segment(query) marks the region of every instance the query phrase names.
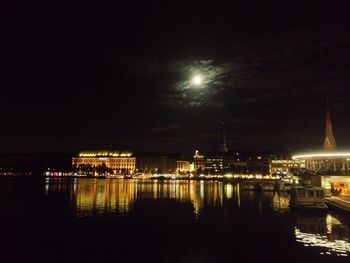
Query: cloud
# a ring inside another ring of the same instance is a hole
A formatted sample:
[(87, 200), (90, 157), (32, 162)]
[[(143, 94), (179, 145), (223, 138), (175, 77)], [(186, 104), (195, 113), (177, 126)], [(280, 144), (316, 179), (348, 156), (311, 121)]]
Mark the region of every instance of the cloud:
[[(209, 54), (205, 59), (163, 58), (137, 58), (133, 63), (136, 77), (157, 75), (158, 78), (150, 78), (155, 86), (159, 86), (156, 93), (156, 103), (168, 108), (180, 109), (209, 107), (214, 108), (222, 108), (232, 105), (233, 100), (236, 106), (241, 105), (252, 107), (261, 103), (273, 103), (282, 99), (298, 99), (313, 94), (313, 96), (326, 97), (332, 88), (332, 93), (343, 94), (350, 80), (348, 72), (348, 62), (349, 55), (344, 51), (349, 47), (350, 41), (339, 34), (334, 34), (335, 39), (329, 38), (327, 31), (313, 32), (306, 28), (301, 31), (290, 31), (288, 35), (262, 36), (257, 36), (250, 39), (227, 44), (224, 51)], [(204, 78), (204, 83), (199, 87), (195, 87), (191, 81), (191, 77), (199, 72)]]
[[(176, 82), (172, 84), (170, 90), (160, 95), (160, 103), (165, 106), (169, 107), (180, 108), (208, 106), (220, 107), (224, 104), (221, 96), (226, 86), (231, 85), (227, 78), (232, 69), (232, 65), (229, 63), (214, 63), (214, 60), (210, 59), (208, 60), (204, 60), (187, 62), (182, 60), (176, 61), (172, 61), (169, 65), (169, 70), (182, 76), (182, 80)], [(191, 78), (197, 74), (200, 74), (203, 78), (203, 82), (201, 85), (197, 86), (192, 83)]]

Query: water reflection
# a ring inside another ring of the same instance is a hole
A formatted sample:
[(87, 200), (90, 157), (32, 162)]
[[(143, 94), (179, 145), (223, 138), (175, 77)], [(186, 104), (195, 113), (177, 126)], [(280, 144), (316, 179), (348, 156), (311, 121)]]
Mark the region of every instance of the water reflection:
[(68, 192), (71, 203), (76, 207), (76, 215), (80, 217), (109, 214), (122, 215), (127, 214), (137, 201), (143, 199), (151, 199), (155, 200), (164, 199), (175, 199), (181, 202), (190, 202), (193, 206), (193, 212), (197, 216), (205, 209), (209, 209), (215, 207), (221, 208), (225, 206), (229, 206), (233, 209), (246, 209), (262, 211), (265, 210), (273, 210), (279, 212), (285, 212), (289, 211), (289, 195), (285, 193), (281, 194), (270, 192), (264, 192), (258, 193), (251, 191), (240, 191), (239, 184), (229, 183), (225, 184), (219, 181), (199, 181), (177, 180), (125, 180), (121, 179), (117, 180), (111, 179), (46, 179), (45, 188), (45, 194), (49, 195), (58, 192)]
[[(184, 203), (190, 204), (194, 218), (200, 218), (214, 210), (223, 211), (225, 226), (230, 225), (230, 212), (236, 219), (239, 211), (241, 217), (246, 218), (267, 212), (283, 215), (290, 216), (289, 204), (290, 198), (288, 193), (242, 191), (237, 183), (225, 183), (218, 181), (159, 180), (143, 180), (105, 179), (69, 179), (63, 180), (51, 179), (46, 181), (45, 188), (45, 193), (49, 195), (57, 193), (66, 193), (70, 202), (70, 206), (74, 207), (75, 215), (79, 217), (114, 216), (126, 216), (143, 200), (164, 200), (169, 199)], [(296, 214), (296, 224), (294, 225), (287, 219), (288, 223), (294, 231), (296, 243), (303, 245), (304, 249), (314, 248), (321, 255), (332, 255), (342, 257), (350, 255), (350, 231), (348, 226), (343, 224), (333, 215), (307, 215)]]
[(214, 181), (174, 181), (168, 180), (158, 181), (71, 179), (51, 179), (44, 181), (40, 178), (3, 178), (0, 184), (0, 221), (2, 228), (0, 240), (3, 262), (96, 262), (100, 261), (113, 262), (259, 262), (349, 262), (349, 240), (350, 236), (349, 223), (336, 215), (311, 215), (299, 214), (289, 210), (289, 195), (270, 192), (241, 191), (239, 184)]
[(155, 180), (151, 181), (125, 180), (112, 180), (82, 179), (76, 181), (74, 199), (76, 206), (77, 216), (84, 216), (109, 213), (121, 215), (127, 214), (137, 200), (148, 199), (175, 199), (184, 202), (191, 202), (194, 208), (194, 212), (197, 216), (203, 208), (205, 202), (208, 207), (217, 206), (222, 206), (222, 201), (223, 195), (221, 182), (206, 182), (208, 183), (193, 181), (181, 181), (177, 180), (167, 181), (159, 181)]
[(350, 232), (348, 227), (344, 225), (336, 218), (330, 214), (325, 215), (327, 216), (319, 216), (297, 215), (297, 226), (295, 227), (295, 231), (296, 241), (303, 244), (306, 247), (317, 247), (320, 254), (323, 255), (329, 255), (346, 256), (350, 255), (350, 241), (349, 243)]

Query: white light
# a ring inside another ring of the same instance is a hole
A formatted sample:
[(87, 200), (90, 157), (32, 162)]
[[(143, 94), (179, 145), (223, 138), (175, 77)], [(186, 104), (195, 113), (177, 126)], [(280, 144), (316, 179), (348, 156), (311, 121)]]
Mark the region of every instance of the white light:
[(192, 83), (197, 86), (201, 85), (203, 82), (203, 77), (200, 75), (195, 75), (192, 79)]
[(350, 152), (325, 152), (327, 153), (322, 153), (306, 154), (296, 155), (291, 158), (295, 160), (298, 159), (302, 159), (316, 157), (339, 157), (350, 156)]

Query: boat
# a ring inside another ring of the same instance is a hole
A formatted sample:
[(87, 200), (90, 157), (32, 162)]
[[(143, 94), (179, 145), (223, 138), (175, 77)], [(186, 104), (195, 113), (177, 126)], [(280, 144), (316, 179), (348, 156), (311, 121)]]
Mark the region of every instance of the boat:
[(325, 199), (324, 188), (310, 185), (305, 186), (299, 185), (297, 186), (293, 186), (291, 189), (291, 201), (290, 199), (291, 208), (296, 210), (311, 211), (316, 211), (323, 212), (328, 210)]

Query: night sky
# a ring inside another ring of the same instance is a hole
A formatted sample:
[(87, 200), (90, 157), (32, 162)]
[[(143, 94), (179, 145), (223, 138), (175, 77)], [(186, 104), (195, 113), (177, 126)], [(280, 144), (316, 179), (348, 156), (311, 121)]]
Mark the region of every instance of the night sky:
[[(191, 3), (187, 1), (127, 1), (123, 4), (118, 1), (5, 1), (1, 2), (0, 81), (1, 92), (0, 129), (0, 153), (72, 152), (109, 147), (116, 149), (128, 149), (138, 152), (178, 152), (189, 153), (197, 148), (203, 151), (217, 151), (220, 143), (220, 122), (225, 121), (229, 149), (244, 150), (298, 151), (323, 147), (326, 96), (330, 98), (334, 122), (334, 131), (338, 146), (350, 149), (350, 34), (349, 1), (342, 0), (324, 1), (233, 1), (229, 6), (216, 1)], [(192, 84), (191, 77), (195, 74), (201, 74), (204, 82), (199, 87)]]

